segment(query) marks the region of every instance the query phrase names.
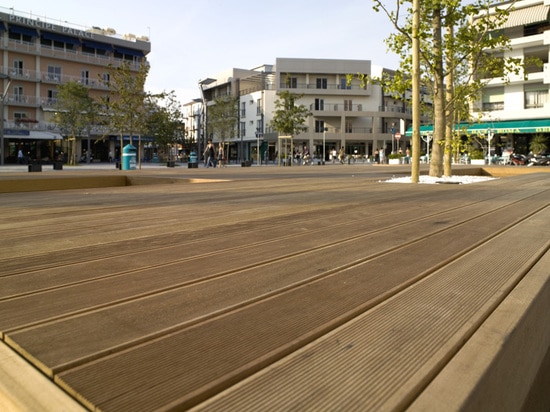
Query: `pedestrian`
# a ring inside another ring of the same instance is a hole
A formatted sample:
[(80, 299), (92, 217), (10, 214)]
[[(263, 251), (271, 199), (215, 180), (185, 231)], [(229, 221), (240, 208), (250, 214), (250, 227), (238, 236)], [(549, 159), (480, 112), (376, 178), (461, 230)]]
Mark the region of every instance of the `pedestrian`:
[(215, 167), (215, 151), (214, 146), (212, 142), (212, 140), (209, 140), (204, 152), (204, 156), (206, 161), (205, 166), (206, 164), (206, 168), (211, 167), (209, 166)]
[(24, 162), (24, 157), (22, 149), (19, 149), (17, 157), (17, 163), (19, 164), (23, 164)]
[(376, 149), (374, 155), (374, 160), (376, 164), (379, 164), (380, 162), (380, 156), (379, 151), (380, 150)]
[(218, 167), (225, 167), (224, 162), (224, 153), (223, 142), (220, 142), (218, 146)]
[(383, 148), (380, 148), (379, 153), (380, 160), (380, 164), (385, 164), (385, 152)]
[(112, 151), (109, 151), (108, 155), (109, 161), (109, 163), (112, 163), (113, 161), (113, 156)]
[(342, 146), (339, 150), (338, 157), (339, 162), (342, 164), (344, 163), (345, 159), (344, 160), (345, 155), (345, 151), (343, 147)]

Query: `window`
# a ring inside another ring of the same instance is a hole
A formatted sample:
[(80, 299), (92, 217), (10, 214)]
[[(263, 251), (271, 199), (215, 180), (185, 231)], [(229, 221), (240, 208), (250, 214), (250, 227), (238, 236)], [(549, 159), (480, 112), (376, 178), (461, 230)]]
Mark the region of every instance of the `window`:
[(497, 88), (484, 89), (482, 96), (482, 111), (487, 111), (504, 110), (504, 87), (495, 87)]
[(548, 86), (541, 84), (526, 84), (524, 87), (524, 109), (542, 108), (548, 101)]
[(262, 101), (263, 100), (259, 99), (257, 101), (257, 115), (261, 115), (262, 113)]
[(347, 79), (345, 78), (341, 78), (340, 81), (340, 89), (347, 90), (351, 90), (351, 84), (348, 85), (347, 83)]
[(241, 122), (240, 125), (240, 137), (245, 137), (246, 135), (246, 124), (245, 122)]
[(298, 87), (297, 84), (297, 78), (295, 77), (290, 77), (286, 79), (287, 86), (288, 88), (292, 88), (295, 89)]
[(346, 119), (345, 124), (345, 133), (353, 133), (353, 124), (351, 120), (350, 119)]
[(327, 78), (317, 78), (316, 81), (316, 88), (319, 89), (327, 89), (328, 85), (328, 83)]
[(15, 76), (22, 76), (23, 74), (23, 61), (18, 60), (14, 60), (13, 68), (13, 72), (11, 74)]
[(14, 119), (17, 120), (23, 120), (28, 118), (27, 115), (27, 113), (23, 112), (14, 112)]
[(57, 102), (57, 98), (58, 92), (56, 89), (49, 89), (47, 92), (47, 99), (45, 103), (45, 104), (50, 105), (52, 105), (56, 103)]
[(58, 83), (61, 79), (61, 67), (59, 66), (48, 66), (47, 73), (47, 80), (57, 81)]
[(315, 110), (319, 111), (323, 111), (324, 109), (324, 99), (315, 98)]
[(324, 131), (325, 125), (324, 121), (322, 120), (315, 120), (315, 132), (317, 133), (321, 133)]
[(89, 71), (87, 70), (82, 70), (81, 73), (81, 83), (86, 85), (89, 84)]
[(344, 111), (351, 111), (353, 110), (352, 105), (352, 100), (344, 100)]
[(17, 102), (23, 102), (24, 100), (23, 89), (24, 88), (20, 86), (16, 86), (13, 88), (14, 92), (14, 101)]
[(102, 76), (102, 80), (105, 85), (108, 86), (110, 82), (110, 74), (108, 73), (104, 73)]
[(241, 117), (245, 117), (246, 115), (246, 102), (242, 102), (241, 105)]

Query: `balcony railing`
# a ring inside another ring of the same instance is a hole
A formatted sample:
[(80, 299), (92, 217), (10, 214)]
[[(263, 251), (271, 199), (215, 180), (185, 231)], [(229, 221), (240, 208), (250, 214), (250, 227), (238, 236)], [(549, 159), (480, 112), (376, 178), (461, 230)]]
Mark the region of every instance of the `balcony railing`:
[(367, 89), (366, 87), (362, 87), (358, 85), (343, 86), (340, 84), (329, 84), (325, 87), (318, 87), (317, 84), (299, 83), (295, 85), (289, 85), (285, 83), (280, 83), (279, 88), (285, 90), (297, 89), (318, 90), (320, 93), (324, 90), (354, 90), (356, 91), (361, 90), (366, 91)]
[(321, 112), (363, 112), (363, 104), (350, 104), (352, 105), (341, 103), (325, 103), (321, 105), (317, 105), (317, 107), (315, 103), (311, 103), (309, 109), (310, 111)]

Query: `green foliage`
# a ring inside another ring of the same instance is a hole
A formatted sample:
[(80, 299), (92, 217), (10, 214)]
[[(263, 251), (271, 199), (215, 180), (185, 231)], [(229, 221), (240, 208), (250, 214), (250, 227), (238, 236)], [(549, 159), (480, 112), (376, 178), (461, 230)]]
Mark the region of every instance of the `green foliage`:
[(177, 101), (174, 90), (172, 92), (156, 96), (151, 96), (145, 101), (146, 113), (146, 133), (155, 137), (156, 143), (162, 146), (169, 146), (178, 143), (184, 143), (186, 134), (183, 113), (181, 108), (181, 104)]
[(89, 89), (85, 86), (77, 82), (69, 82), (58, 86), (58, 91), (56, 109), (54, 120), (57, 123), (63, 134), (67, 135), (70, 143), (68, 157), (70, 165), (76, 163), (76, 149), (75, 144), (76, 136), (82, 136), (89, 131), (97, 112), (97, 104), (89, 95)]
[(109, 94), (101, 100), (108, 115), (108, 121), (110, 128), (118, 131), (120, 135), (127, 133), (131, 136), (135, 133), (141, 134), (145, 131), (147, 126), (146, 107), (146, 100), (149, 96), (144, 92), (144, 87), (149, 70), (149, 65), (142, 63), (138, 71), (133, 71), (128, 62), (124, 62), (121, 66), (109, 66)]
[(294, 136), (307, 129), (307, 126), (304, 124), (307, 118), (311, 114), (307, 108), (303, 105), (297, 105), (296, 102), (304, 96), (300, 94), (295, 94), (285, 90), (280, 93), (279, 97), (275, 102), (275, 109), (273, 117), (269, 125), (272, 129), (276, 131), (281, 135)]
[(212, 135), (222, 141), (223, 141), (236, 135), (236, 130), (238, 122), (238, 105), (239, 99), (231, 96), (225, 96), (214, 99), (214, 105), (208, 106), (207, 117), (208, 136)]
[(538, 155), (542, 153), (547, 151), (548, 147), (548, 143), (549, 139), (547, 135), (541, 134), (536, 134), (532, 139), (529, 146), (530, 150), (533, 154)]
[(70, 82), (59, 85), (58, 90), (55, 120), (63, 132), (72, 137), (80, 135), (89, 127), (92, 114), (94, 107), (94, 101), (89, 95), (89, 89), (77, 82)]

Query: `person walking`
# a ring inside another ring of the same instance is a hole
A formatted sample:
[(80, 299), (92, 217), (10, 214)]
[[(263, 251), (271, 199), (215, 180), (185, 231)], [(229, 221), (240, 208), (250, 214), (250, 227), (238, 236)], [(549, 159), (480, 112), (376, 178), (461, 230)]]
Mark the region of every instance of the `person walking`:
[(380, 148), (379, 153), (380, 164), (385, 164), (386, 160), (385, 159), (385, 152), (384, 148)]
[(224, 162), (224, 153), (223, 142), (220, 142), (218, 145), (218, 158), (217, 156), (218, 163), (218, 167), (220, 168), (225, 167)]
[(344, 147), (339, 148), (338, 159), (341, 165), (342, 164), (343, 164), (345, 160), (344, 158), (345, 156), (345, 152)]
[(204, 152), (204, 156), (206, 160), (206, 168), (209, 168), (211, 165), (214, 169), (215, 167), (215, 151), (214, 146), (212, 142), (212, 140), (209, 140)]

